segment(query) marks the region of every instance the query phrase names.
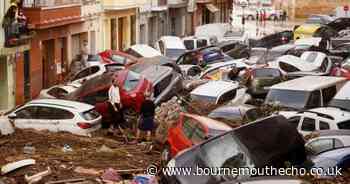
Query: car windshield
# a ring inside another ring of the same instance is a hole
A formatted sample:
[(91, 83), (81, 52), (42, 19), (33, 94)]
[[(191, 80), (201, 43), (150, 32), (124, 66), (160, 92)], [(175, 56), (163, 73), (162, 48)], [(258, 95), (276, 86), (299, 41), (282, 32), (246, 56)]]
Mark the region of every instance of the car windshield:
[(304, 91), (289, 90), (275, 89), (271, 89), (268, 94), (266, 98), (266, 102), (269, 103), (275, 103), (278, 105), (286, 107), (290, 107), (300, 109), (304, 108), (306, 106), (308, 95), (309, 97), (309, 93)]
[(330, 101), (329, 106), (341, 108), (339, 109), (349, 110), (350, 112), (350, 98), (349, 100), (343, 99), (334, 99)]
[(101, 61), (102, 60), (100, 55), (88, 55), (88, 61)]
[(186, 50), (184, 49), (167, 49), (166, 52), (166, 56), (170, 58), (176, 58), (176, 59), (182, 55), (184, 53), (185, 53)]
[(122, 56), (113, 54), (111, 57), (111, 61), (112, 60), (116, 63), (124, 65), (126, 62), (126, 58)]
[(83, 118), (88, 121), (90, 121), (98, 118), (100, 115), (95, 109), (92, 109), (88, 111), (82, 113)]
[(262, 69), (257, 69), (253, 71), (252, 75), (255, 77), (280, 77), (281, 74), (280, 73), (277, 69), (267, 68), (260, 68)]
[(129, 91), (133, 90), (134, 89), (135, 89), (138, 84), (140, 79), (141, 79), (141, 75), (134, 72), (133, 71), (129, 71), (126, 79), (124, 83), (124, 90)]
[[(250, 168), (254, 167), (253, 161), (249, 156), (245, 148), (234, 134), (233, 132), (227, 134), (212, 140), (202, 145), (202, 159), (207, 167), (214, 168), (232, 168), (230, 169), (239, 168)], [(234, 178), (238, 177), (234, 176), (230, 175)]]

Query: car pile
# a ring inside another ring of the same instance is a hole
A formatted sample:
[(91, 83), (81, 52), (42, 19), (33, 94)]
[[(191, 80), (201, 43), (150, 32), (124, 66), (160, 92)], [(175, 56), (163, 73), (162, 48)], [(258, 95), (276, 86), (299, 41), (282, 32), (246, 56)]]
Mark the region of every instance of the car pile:
[[(314, 167), (339, 167), (345, 169), (350, 168), (350, 151), (349, 146), (350, 124), (350, 82), (346, 82), (350, 77), (350, 50), (346, 49), (350, 44), (346, 39), (336, 46), (332, 42), (347, 32), (349, 19), (343, 18), (330, 21), (328, 18), (314, 15), (303, 25), (292, 31), (287, 30), (266, 36), (260, 39), (248, 39), (244, 31), (232, 30), (227, 24), (212, 24), (197, 28), (195, 35), (181, 39), (174, 36), (162, 36), (153, 48), (147, 45), (134, 45), (124, 51), (107, 50), (89, 58), (89, 66), (72, 73), (65, 83), (42, 90), (38, 98), (3, 115), (19, 129), (31, 128), (56, 132), (62, 131), (89, 136), (101, 127), (107, 127), (112, 120), (108, 104), (108, 90), (113, 80), (117, 81), (124, 115), (131, 129), (135, 127), (145, 95), (149, 93), (156, 106), (157, 142), (161, 148), (162, 167), (196, 168), (198, 166), (210, 168), (260, 168), (268, 166), (279, 168), (295, 167), (310, 169)], [(224, 176), (166, 175), (162, 174), (161, 183), (255, 183), (272, 180), (277, 182), (301, 183), (301, 180), (278, 178), (263, 178), (250, 176)], [(7, 125), (2, 124), (0, 133), (11, 132)], [(312, 138), (305, 144), (306, 137), (318, 135)], [(314, 34), (308, 33), (314, 29)]]

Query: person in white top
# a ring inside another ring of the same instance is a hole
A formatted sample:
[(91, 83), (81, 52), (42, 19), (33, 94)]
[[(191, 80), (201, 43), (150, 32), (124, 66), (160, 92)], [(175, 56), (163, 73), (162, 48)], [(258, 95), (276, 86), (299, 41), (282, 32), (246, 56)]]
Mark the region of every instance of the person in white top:
[(109, 112), (110, 112), (112, 118), (111, 120), (112, 126), (110, 126), (111, 130), (116, 129), (120, 129), (124, 122), (124, 119), (122, 110), (122, 106), (120, 98), (120, 93), (117, 80), (115, 79), (113, 79), (112, 84), (108, 92), (108, 93), (110, 108)]

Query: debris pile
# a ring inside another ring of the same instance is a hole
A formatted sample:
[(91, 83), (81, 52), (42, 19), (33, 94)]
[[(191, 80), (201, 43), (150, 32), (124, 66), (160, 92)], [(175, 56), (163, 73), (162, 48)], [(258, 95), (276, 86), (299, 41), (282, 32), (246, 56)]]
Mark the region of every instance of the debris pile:
[[(143, 146), (138, 144), (134, 145), (128, 145), (123, 142), (122, 138), (105, 136), (106, 132), (98, 132), (101, 134), (94, 137), (82, 137), (67, 133), (52, 133), (44, 131), (26, 130), (16, 129), (15, 133), (8, 136), (1, 137), (0, 146), (0, 166), (10, 166), (4, 167), (5, 171), (1, 177), (5, 184), (28, 183), (73, 183), (73, 181), (87, 183), (97, 183), (96, 178), (116, 181), (117, 175), (124, 180), (128, 179), (132, 180), (134, 174), (143, 174), (148, 165), (153, 164), (158, 164), (160, 156), (158, 152), (154, 151), (145, 150)], [(101, 178), (107, 171), (106, 178)], [(19, 168), (14, 171), (10, 168)]]

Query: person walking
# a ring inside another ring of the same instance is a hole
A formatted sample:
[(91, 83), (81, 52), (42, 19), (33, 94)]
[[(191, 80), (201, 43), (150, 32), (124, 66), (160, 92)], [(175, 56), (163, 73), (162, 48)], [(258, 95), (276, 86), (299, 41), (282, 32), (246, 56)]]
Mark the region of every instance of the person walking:
[(145, 99), (141, 106), (140, 114), (139, 123), (136, 135), (136, 138), (134, 142), (136, 143), (141, 140), (140, 139), (141, 132), (146, 132), (147, 135), (146, 138), (147, 141), (151, 141), (151, 136), (152, 132), (155, 128), (154, 118), (155, 116), (155, 109), (156, 107), (154, 103), (151, 99), (151, 95), (150, 93), (146, 93), (145, 95)]
[(282, 14), (283, 20), (282, 21), (283, 23), (284, 25), (287, 20), (287, 11), (285, 10), (284, 9)]

